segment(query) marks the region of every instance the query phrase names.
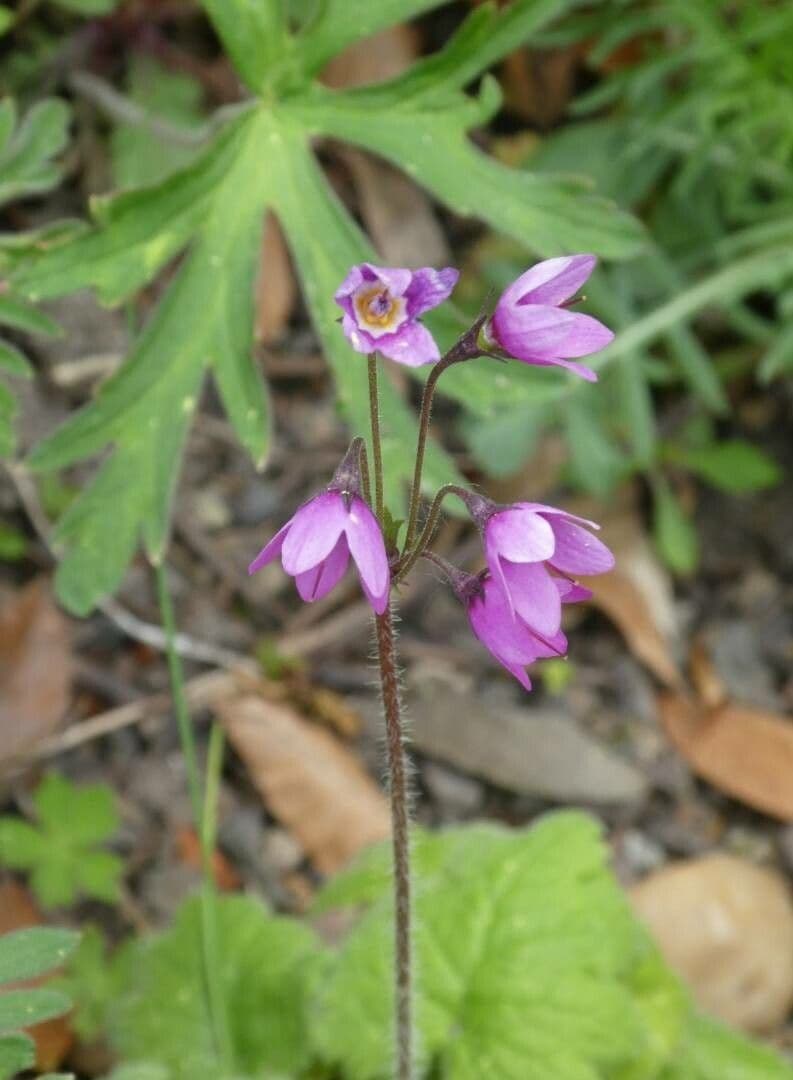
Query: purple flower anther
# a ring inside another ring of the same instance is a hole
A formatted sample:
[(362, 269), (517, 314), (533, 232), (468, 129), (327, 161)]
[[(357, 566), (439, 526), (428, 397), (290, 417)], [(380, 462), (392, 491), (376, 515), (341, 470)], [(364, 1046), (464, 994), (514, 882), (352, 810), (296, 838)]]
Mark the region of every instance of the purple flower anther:
[(493, 316), (483, 329), (481, 337), (486, 349), (534, 365), (563, 367), (590, 381), (597, 381), (597, 375), (587, 366), (574, 362), (574, 358), (588, 356), (601, 350), (613, 340), (614, 334), (594, 317), (567, 310), (565, 305), (589, 277), (598, 261), (593, 255), (580, 254), (542, 261), (529, 269), (507, 288), (498, 301)]
[[(609, 571), (614, 566), (614, 558), (607, 546), (588, 530), (599, 528), (595, 523), (550, 506), (523, 502), (501, 507), (476, 493), (459, 491), (482, 534), (489, 571), (503, 591), (509, 610), (518, 615), (533, 632), (549, 638), (558, 632), (561, 622), (561, 605), (588, 598), (590, 591), (570, 580), (580, 575), (595, 575)], [(548, 571), (564, 575), (559, 579)]]
[(342, 323), (343, 331), (355, 350), (367, 354), (377, 351), (396, 362), (413, 367), (435, 362), (440, 358), (439, 350), (430, 332), (418, 321), (418, 317), (447, 299), (456, 284), (459, 274), (453, 267), (437, 270), (428, 267), (416, 270), (376, 267), (368, 262), (352, 267), (334, 296), (336, 302), (344, 312)]
[(383, 536), (375, 515), (359, 493), (357, 473), (348, 454), (339, 467), (330, 487), (304, 504), (267, 544), (247, 569), (252, 575), (280, 555), (284, 570), (294, 578), (298, 592), (304, 601), (312, 602), (325, 596), (340, 581), (346, 570), (351, 556), (355, 562), (363, 591), (375, 612), (382, 615), (386, 607), (390, 588), (390, 573)]

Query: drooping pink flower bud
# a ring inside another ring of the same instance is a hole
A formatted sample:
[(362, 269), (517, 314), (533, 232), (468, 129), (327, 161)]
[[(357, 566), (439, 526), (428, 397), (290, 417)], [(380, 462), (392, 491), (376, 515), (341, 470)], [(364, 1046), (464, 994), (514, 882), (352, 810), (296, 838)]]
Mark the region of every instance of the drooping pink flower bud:
[[(588, 597), (588, 591), (569, 579), (582, 575), (596, 575), (612, 569), (615, 560), (609, 549), (587, 529), (598, 529), (597, 524), (553, 507), (527, 502), (501, 506), (479, 495), (461, 489), (459, 493), (483, 536), (485, 553), (490, 573), (501, 586), (509, 606), (535, 633), (551, 638), (560, 628), (562, 602), (575, 602)], [(560, 580), (549, 571), (564, 575)]]
[(418, 321), (418, 317), (447, 299), (456, 284), (459, 274), (453, 267), (437, 270), (428, 267), (416, 270), (376, 267), (368, 262), (352, 267), (334, 296), (335, 301), (343, 309), (342, 329), (356, 351), (368, 354), (377, 350), (392, 360), (407, 366), (415, 367), (438, 361), (440, 353), (431, 333)]
[(376, 517), (361, 496), (357, 460), (351, 448), (334, 475), (334, 479), (327, 489), (306, 502), (266, 545), (247, 569), (251, 575), (280, 555), (284, 570), (294, 578), (299, 594), (304, 601), (311, 602), (322, 598), (340, 581), (348, 566), (350, 555), (355, 563), (363, 591), (375, 612), (382, 615), (386, 607), (390, 588), (390, 572), (383, 536)]
[(588, 356), (603, 349), (613, 340), (614, 334), (594, 317), (568, 310), (564, 306), (590, 276), (598, 260), (592, 255), (580, 254), (542, 261), (529, 269), (507, 288), (498, 301), (492, 317), (484, 327), (480, 338), (488, 350), (534, 365), (563, 367), (590, 381), (596, 381), (598, 375), (587, 366), (574, 362), (573, 358)]
[(460, 601), (464, 604), (473, 633), (501, 665), (517, 679), (526, 690), (533, 688), (525, 668), (539, 659), (565, 656), (567, 651), (567, 639), (560, 629), (548, 637), (535, 633), (511, 607), (501, 585), (486, 571), (477, 575), (467, 574), (432, 553), (424, 553), (426, 557), (442, 569)]

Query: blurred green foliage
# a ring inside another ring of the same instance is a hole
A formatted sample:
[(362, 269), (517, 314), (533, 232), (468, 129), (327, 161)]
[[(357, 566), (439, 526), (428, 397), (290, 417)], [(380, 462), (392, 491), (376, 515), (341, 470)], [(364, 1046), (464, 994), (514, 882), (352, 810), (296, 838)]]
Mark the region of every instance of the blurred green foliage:
[[(606, 866), (606, 853), (595, 821), (579, 813), (557, 813), (522, 831), (480, 824), (435, 834), (415, 833), (415, 869), (420, 885), (416, 900), (417, 1019), (421, 1051), (419, 1075), (450, 1080), (676, 1080), (791, 1080), (793, 1070), (774, 1054), (698, 1016), (679, 982), (664, 965)], [(253, 898), (225, 897), (218, 905), (222, 992), (232, 1031), (232, 1062), (218, 1060), (201, 986), (200, 905), (189, 900), (167, 932), (123, 947), (114, 960), (102, 1019), (125, 1064), (114, 1075), (115, 1080), (239, 1080), (246, 1078), (382, 1080), (391, 1068), (392, 908), (389, 845), (368, 849), (354, 865), (327, 884), (315, 903), (314, 916), (342, 918), (350, 928), (338, 946), (325, 946), (303, 922), (274, 915)], [(67, 986), (76, 999), (78, 1026), (87, 1005), (96, 1019), (96, 963), (74, 965)]]
[(20, 987), (18, 983), (40, 977), (63, 965), (78, 942), (80, 936), (73, 931), (41, 927), (32, 927), (0, 935), (0, 1080), (6, 1080), (33, 1066), (35, 1059), (34, 1041), (22, 1029), (61, 1015), (70, 1009), (71, 1001), (61, 991), (47, 987)]
[(119, 887), (123, 865), (119, 857), (97, 847), (105, 842), (118, 828), (118, 817), (112, 792), (104, 785), (77, 786), (53, 772), (40, 783), (32, 798), (37, 823), (31, 824), (11, 815), (0, 817), (0, 866), (29, 872), (31, 889), (43, 906), (49, 908), (70, 904), (80, 896), (86, 896), (112, 903), (119, 899)]

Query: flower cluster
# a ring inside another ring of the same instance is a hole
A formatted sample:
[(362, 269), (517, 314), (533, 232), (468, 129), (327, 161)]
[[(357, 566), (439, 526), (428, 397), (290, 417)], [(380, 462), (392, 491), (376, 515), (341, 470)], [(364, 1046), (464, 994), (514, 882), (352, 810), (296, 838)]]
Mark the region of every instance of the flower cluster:
[[(466, 609), (473, 634), (527, 690), (532, 686), (525, 669), (539, 659), (567, 655), (567, 641), (561, 627), (563, 605), (588, 599), (591, 594), (576, 578), (607, 572), (615, 563), (610, 550), (593, 534), (598, 525), (553, 507), (523, 501), (504, 507), (464, 488), (450, 487), (463, 501), (481, 534), (487, 568), (475, 576), (461, 571), (427, 550), (429, 527), (415, 543), (409, 526), (405, 551), (387, 553), (382, 527), (370, 505), (364, 440), (356, 438), (327, 489), (305, 503), (261, 551), (248, 570), (251, 574), (280, 556), (284, 570), (294, 578), (299, 595), (309, 603), (327, 595), (342, 578), (352, 556), (364, 594), (378, 617), (387, 611), (391, 586), (422, 553), (441, 568)], [(529, 269), (504, 291), (490, 316), (482, 316), (442, 359), (434, 338), (418, 318), (448, 298), (459, 276), (456, 270), (382, 268), (366, 263), (352, 268), (334, 296), (342, 312), (342, 329), (355, 350), (370, 355), (377, 352), (407, 367), (436, 363), (437, 375), (449, 365), (483, 355), (566, 369), (592, 382), (597, 374), (576, 360), (605, 348), (614, 335), (593, 317), (567, 310), (572, 299), (591, 273), (597, 260), (589, 254), (545, 260)], [(412, 498), (419, 498), (417, 483)]]

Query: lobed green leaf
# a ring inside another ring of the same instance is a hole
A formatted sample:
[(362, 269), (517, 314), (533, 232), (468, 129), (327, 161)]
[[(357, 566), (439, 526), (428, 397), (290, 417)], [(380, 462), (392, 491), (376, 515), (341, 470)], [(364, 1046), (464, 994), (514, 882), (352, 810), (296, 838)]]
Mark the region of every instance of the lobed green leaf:
[(75, 948), (79, 940), (79, 934), (70, 931), (47, 927), (34, 927), (19, 930), (0, 936), (0, 985), (36, 977), (62, 965)]

